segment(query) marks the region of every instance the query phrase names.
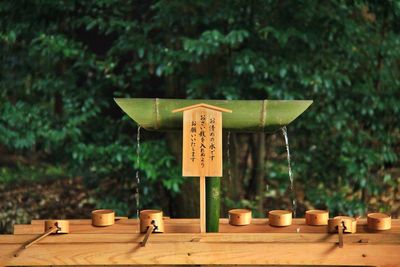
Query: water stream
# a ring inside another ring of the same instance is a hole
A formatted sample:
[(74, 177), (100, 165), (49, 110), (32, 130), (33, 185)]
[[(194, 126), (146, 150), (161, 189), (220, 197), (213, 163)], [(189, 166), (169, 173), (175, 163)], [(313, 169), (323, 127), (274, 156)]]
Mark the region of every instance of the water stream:
[(287, 130), (286, 126), (285, 125), (282, 129), (282, 133), (284, 137), (286, 146), (287, 157), (288, 167), (288, 171), (290, 182), (290, 194), (292, 205), (292, 207), (293, 217), (296, 218), (296, 211), (297, 207), (296, 196), (294, 188), (294, 180), (291, 165), (291, 159), (289, 145)]
[(136, 207), (136, 212), (137, 218), (139, 218), (140, 208), (140, 170), (139, 172), (140, 166), (140, 133), (141, 127), (139, 124), (137, 131), (137, 135), (136, 139), (137, 143), (136, 150), (136, 176), (135, 174), (136, 180), (136, 189), (135, 193)]

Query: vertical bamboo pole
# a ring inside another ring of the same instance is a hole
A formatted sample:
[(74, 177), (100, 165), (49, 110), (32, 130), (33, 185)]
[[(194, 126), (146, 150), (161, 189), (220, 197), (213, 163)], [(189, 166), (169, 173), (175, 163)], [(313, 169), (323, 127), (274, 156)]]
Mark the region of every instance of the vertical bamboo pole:
[(221, 187), (221, 177), (208, 177), (206, 180), (206, 232), (218, 232), (219, 230), (220, 207), (220, 201), (221, 195), (220, 191)]
[(201, 233), (205, 233), (206, 231), (206, 187), (206, 180), (205, 176), (200, 176), (200, 231)]

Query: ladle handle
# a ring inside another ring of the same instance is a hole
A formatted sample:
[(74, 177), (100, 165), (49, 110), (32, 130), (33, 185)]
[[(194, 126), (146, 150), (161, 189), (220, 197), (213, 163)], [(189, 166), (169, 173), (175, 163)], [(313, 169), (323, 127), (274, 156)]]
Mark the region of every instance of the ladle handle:
[(114, 219), (115, 221), (120, 220), (125, 220), (129, 218), (126, 216), (116, 216)]
[(141, 241), (141, 246), (144, 247), (145, 247), (147, 242), (150, 235), (153, 231), (155, 228), (155, 227), (152, 223), (148, 228), (144, 238), (142, 242)]
[(23, 249), (26, 249), (38, 242), (47, 236), (58, 231), (60, 229), (57, 227), (52, 227), (42, 234), (27, 244), (25, 245), (14, 254), (15, 257), (19, 256)]
[(58, 231), (58, 228), (57, 227), (53, 227), (49, 229), (41, 235), (23, 247), (26, 249), (33, 245), (34, 244), (38, 242), (47, 236)]
[(338, 226), (338, 230), (339, 242), (339, 248), (343, 248), (344, 244), (343, 235), (344, 229), (343, 225), (343, 221), (342, 220)]

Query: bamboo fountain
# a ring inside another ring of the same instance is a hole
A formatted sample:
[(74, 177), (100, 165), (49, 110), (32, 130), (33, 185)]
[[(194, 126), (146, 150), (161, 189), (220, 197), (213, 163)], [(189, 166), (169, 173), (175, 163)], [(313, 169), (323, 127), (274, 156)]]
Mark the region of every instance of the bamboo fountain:
[[(205, 215), (199, 219), (173, 219), (163, 216), (161, 211), (151, 210), (142, 210), (139, 219), (115, 219), (113, 211), (102, 210), (94, 212), (91, 220), (69, 220), (69, 233), (48, 235), (45, 220), (33, 220), (30, 225), (14, 225), (14, 235), (0, 235), (0, 266), (128, 265), (271, 265), (388, 266), (400, 266), (400, 221), (378, 213), (369, 214), (368, 219), (358, 219), (342, 216), (330, 219), (327, 211), (312, 210), (307, 212), (304, 218), (292, 219), (292, 212), (275, 210), (269, 213), (269, 218), (251, 219), (251, 211), (243, 209), (230, 210), (229, 219), (219, 217), (219, 194), (211, 194), (220, 190), (220, 161), (211, 162), (216, 165), (205, 172), (196, 169), (193, 173), (190, 161), (183, 163), (183, 174), (203, 177), (213, 175), (218, 177), (207, 177), (203, 189), (207, 205), (201, 205)], [(205, 109), (205, 114), (214, 114), (217, 122), (221, 119), (221, 127), (227, 130), (242, 132), (274, 132), (289, 124), (310, 106), (313, 101), (282, 101), (260, 100), (248, 101), (206, 100), (146, 99), (116, 99), (117, 105), (144, 129), (160, 131), (183, 131), (184, 136), (190, 137), (190, 131), (198, 132), (200, 126), (192, 121), (202, 116), (195, 111)], [(190, 152), (190, 143), (185, 149), (184, 154)], [(220, 133), (208, 133), (213, 138)], [(192, 128), (187, 128), (188, 123), (192, 124)], [(218, 150), (214, 157), (219, 158)], [(214, 124), (207, 127), (214, 129)], [(210, 162), (204, 161), (205, 166)]]
[[(270, 100), (199, 100), (177, 99), (123, 99), (114, 99), (122, 110), (139, 125), (147, 130), (154, 131), (182, 131), (182, 114), (170, 112), (177, 109), (202, 103), (209, 105), (216, 106), (233, 112), (224, 114), (222, 118), (222, 125), (225, 130), (239, 132), (261, 132), (272, 133), (291, 123), (311, 105), (313, 101), (305, 100), (294, 100), (290, 101)], [(210, 177), (206, 179), (206, 224), (207, 232), (218, 232), (219, 219), (220, 195), (212, 192), (220, 192), (220, 187), (221, 183), (219, 177)]]

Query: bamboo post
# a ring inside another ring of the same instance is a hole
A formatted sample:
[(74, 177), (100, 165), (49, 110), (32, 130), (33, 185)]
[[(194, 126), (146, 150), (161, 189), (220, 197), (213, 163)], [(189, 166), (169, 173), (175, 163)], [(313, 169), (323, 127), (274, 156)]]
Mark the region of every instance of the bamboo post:
[(220, 191), (221, 185), (221, 177), (207, 177), (206, 182), (206, 232), (218, 232), (219, 230), (220, 207), (220, 201), (221, 195)]

